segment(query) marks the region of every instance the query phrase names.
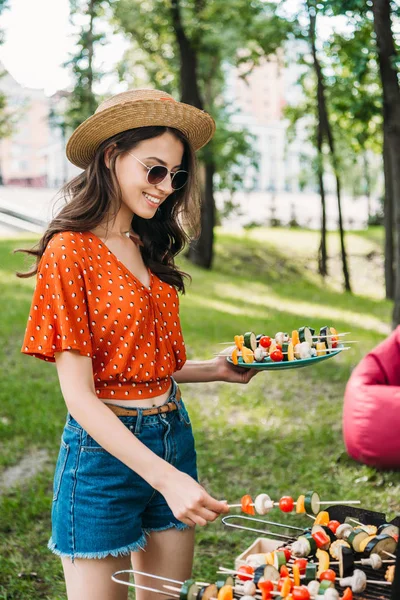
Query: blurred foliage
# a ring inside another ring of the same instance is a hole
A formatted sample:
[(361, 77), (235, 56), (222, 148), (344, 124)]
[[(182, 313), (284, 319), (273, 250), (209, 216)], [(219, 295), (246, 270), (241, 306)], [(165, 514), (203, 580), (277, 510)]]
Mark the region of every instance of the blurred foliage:
[[(276, 53), (290, 33), (292, 25), (275, 14), (275, 4), (261, 1), (234, 0), (229, 2), (221, 0), (187, 0), (179, 6), (185, 34), (196, 53), (198, 83), (204, 103), (205, 110), (213, 116), (217, 124), (216, 133), (211, 143), (199, 153), (199, 159), (208, 162), (211, 156), (216, 166), (216, 188), (232, 191), (242, 187), (244, 178), (249, 166), (257, 167), (258, 154), (254, 147), (254, 137), (242, 127), (234, 127), (234, 116), (238, 109), (226, 95), (225, 88), (232, 67), (241, 67), (244, 79), (262, 59)], [(149, 85), (162, 88), (176, 97), (180, 96), (181, 80), (179, 53), (176, 40), (179, 33), (174, 30), (170, 2), (166, 0), (117, 0), (114, 5), (115, 25), (132, 39), (132, 47), (125, 55), (119, 66), (120, 78), (132, 86)]]
[(76, 43), (76, 51), (64, 65), (71, 68), (74, 81), (74, 87), (68, 97), (68, 106), (62, 118), (63, 122), (58, 124), (63, 130), (67, 128), (72, 130), (95, 112), (98, 104), (98, 100), (93, 90), (93, 85), (101, 79), (103, 72), (94, 68), (94, 55), (97, 45), (102, 45), (106, 43), (106, 34), (97, 25), (104, 23), (106, 19), (107, 9), (110, 4), (110, 0), (70, 0), (70, 20), (72, 24), (78, 27), (78, 31)]

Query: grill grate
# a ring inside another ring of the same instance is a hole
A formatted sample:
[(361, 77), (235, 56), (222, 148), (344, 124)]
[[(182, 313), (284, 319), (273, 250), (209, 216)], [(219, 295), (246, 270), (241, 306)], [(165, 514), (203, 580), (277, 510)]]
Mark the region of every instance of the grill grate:
[[(366, 525), (374, 525), (378, 526), (387, 522), (386, 518), (384, 513), (366, 510), (359, 508), (342, 505), (335, 505), (325, 509), (329, 514), (331, 519), (341, 522), (345, 522), (346, 518), (350, 517), (355, 519)], [(398, 583), (396, 578), (400, 578), (400, 568), (396, 568), (396, 574), (395, 581), (392, 585), (380, 585), (368, 583), (365, 591), (360, 594), (353, 594), (353, 600), (400, 600), (400, 596), (395, 599), (394, 592), (394, 588), (397, 590)], [(363, 565), (355, 565), (365, 572), (368, 580), (386, 581), (384, 577), (386, 570), (389, 565), (386, 562), (381, 569), (377, 570), (372, 569), (372, 567)], [(390, 522), (400, 527), (400, 515)], [(338, 579), (339, 577), (339, 571), (337, 565), (332, 565), (331, 567), (336, 573)], [(282, 543), (282, 546), (288, 545), (297, 538), (293, 538)], [(345, 588), (340, 587), (336, 582), (336, 588), (341, 595)], [(355, 553), (355, 560), (360, 560), (361, 554)], [(228, 526), (223, 519), (224, 524)]]

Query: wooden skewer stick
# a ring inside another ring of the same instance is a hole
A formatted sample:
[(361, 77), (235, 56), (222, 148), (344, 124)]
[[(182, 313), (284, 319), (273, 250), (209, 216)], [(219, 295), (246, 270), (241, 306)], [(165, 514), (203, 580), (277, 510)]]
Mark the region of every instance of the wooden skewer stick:
[(382, 550), (383, 553), (389, 556), (394, 559), (396, 559), (396, 556), (393, 554), (386, 551), (384, 551)]
[(366, 583), (369, 583), (377, 585), (392, 585), (392, 582), (387, 581), (373, 580), (366, 580)]
[[(334, 335), (334, 334), (326, 336), (312, 336), (314, 340), (315, 339), (319, 339), (322, 337), (329, 337), (327, 338), (334, 337), (338, 337), (348, 335), (352, 332), (345, 332), (343, 333), (342, 333)], [(233, 345), (234, 347), (235, 343), (233, 339), (232, 341), (222, 342), (218, 343), (218, 345)]]
[[(340, 347), (338, 348), (332, 349), (328, 351), (325, 351), (323, 355), (324, 355), (328, 354), (332, 352), (336, 352), (338, 350), (343, 351), (353, 349), (350, 347)], [(225, 354), (222, 352), (218, 353), (214, 353), (211, 355), (216, 356), (226, 356), (230, 357), (232, 355), (228, 354)], [(242, 356), (242, 355), (239, 351), (238, 353), (238, 357)], [(282, 354), (288, 354), (288, 352), (282, 352), (281, 350)], [(306, 358), (316, 358), (318, 357), (314, 357), (311, 356)], [(303, 359), (295, 359), (298, 360), (305, 360)], [(281, 361), (275, 361), (278, 362), (283, 362)], [(292, 361), (290, 362), (294, 362), (296, 361)], [(252, 363), (248, 363), (246, 364), (250, 364)]]
[[(321, 501), (320, 500), (319, 505), (340, 505), (344, 503), (349, 504), (359, 504), (362, 502), (359, 500), (341, 500), (339, 501)], [(228, 504), (227, 506), (230, 508), (241, 508), (242, 504)], [(298, 513), (301, 514), (307, 514), (307, 516), (315, 520), (316, 517), (313, 516), (306, 513)], [(279, 502), (273, 502), (274, 507), (275, 506), (279, 506)], [(255, 503), (251, 503), (247, 506), (255, 506)], [(294, 505), (298, 504), (294, 501)]]

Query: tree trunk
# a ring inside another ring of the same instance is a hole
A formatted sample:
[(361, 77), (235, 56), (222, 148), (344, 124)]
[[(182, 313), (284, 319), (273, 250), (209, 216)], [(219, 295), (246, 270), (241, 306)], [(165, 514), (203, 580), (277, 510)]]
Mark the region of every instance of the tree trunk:
[(365, 192), (367, 199), (367, 206), (368, 224), (371, 217), (371, 183), (370, 170), (370, 166), (368, 158), (367, 152), (364, 148), (363, 153), (363, 167), (365, 183)]
[[(209, 147), (209, 160), (204, 167), (205, 173), (201, 187), (202, 202), (201, 211), (201, 230), (200, 237), (192, 242), (189, 249), (189, 258), (193, 263), (208, 269), (212, 267), (213, 254), (215, 214), (215, 204), (213, 190), (213, 177), (215, 170), (212, 154)], [(181, 101), (194, 106), (203, 111), (204, 105), (198, 85), (197, 70), (197, 56), (195, 50), (186, 35), (182, 24), (179, 0), (171, 0), (171, 10), (172, 22), (180, 54), (180, 73)]]
[(213, 178), (215, 170), (214, 165), (210, 164), (205, 164), (203, 168), (204, 175), (203, 179), (204, 183), (204, 202), (201, 214), (201, 222), (202, 234), (198, 239), (193, 241), (190, 247), (190, 251), (189, 255), (190, 259), (193, 263), (206, 268), (211, 268), (213, 257), (214, 234), (215, 218), (215, 205), (213, 195)]
[(386, 298), (394, 300), (395, 279), (394, 262), (394, 214), (392, 184), (390, 159), (387, 146), (387, 133), (384, 126), (384, 133), (383, 138), (384, 142), (383, 149), (384, 178), (385, 182), (384, 203), (384, 222), (385, 238), (384, 261), (385, 283)]
[(387, 158), (389, 162), (390, 181), (393, 203), (395, 227), (395, 261), (394, 304), (392, 323), (393, 327), (400, 325), (400, 245), (399, 241), (400, 229), (400, 93), (396, 69), (393, 65), (393, 61), (396, 57), (396, 53), (391, 25), (391, 8), (389, 0), (373, 0), (374, 29), (376, 36), (379, 64), (383, 93), (383, 108), (384, 130), (387, 134), (386, 139)]
[(323, 163), (322, 140), (321, 124), (319, 121), (318, 126), (317, 138), (318, 154), (318, 180), (321, 202), (321, 237), (318, 255), (318, 272), (324, 277), (328, 275), (327, 257), (326, 230), (326, 204), (324, 183), (323, 176)]
[(318, 114), (322, 135), (327, 137), (336, 183), (338, 207), (338, 221), (340, 236), (342, 264), (345, 290), (351, 292), (350, 278), (347, 263), (347, 255), (345, 247), (344, 233), (341, 206), (341, 186), (334, 145), (334, 141), (329, 119), (325, 93), (324, 81), (321, 67), (317, 55), (315, 39), (316, 39), (316, 6), (309, 0), (307, 3), (310, 22), (309, 35), (313, 59), (313, 64), (317, 79)]

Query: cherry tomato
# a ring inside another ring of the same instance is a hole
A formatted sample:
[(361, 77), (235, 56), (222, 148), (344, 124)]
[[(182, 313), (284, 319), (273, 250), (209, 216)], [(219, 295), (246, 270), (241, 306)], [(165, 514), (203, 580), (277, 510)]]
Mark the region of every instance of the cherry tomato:
[(336, 531), (340, 524), (340, 522), (335, 520), (330, 520), (327, 525), (330, 530), (334, 533), (336, 533)]
[(241, 498), (241, 507), (243, 512), (250, 515), (255, 515), (255, 511), (254, 506), (251, 506), (253, 503), (252, 497), (250, 495), (246, 495)]
[(334, 582), (336, 578), (336, 576), (335, 572), (331, 569), (327, 569), (321, 573), (319, 577), (320, 581), (327, 580)]
[(288, 496), (284, 496), (280, 499), (279, 504), (279, 508), (280, 508), (282, 512), (286, 512), (288, 513), (292, 511), (294, 507), (294, 501), (292, 497)]
[(303, 586), (299, 586), (301, 587), (295, 587), (292, 592), (293, 598), (295, 600), (310, 600), (311, 597), (307, 587)]
[(259, 341), (259, 345), (263, 347), (264, 348), (269, 348), (271, 344), (271, 338), (268, 336), (262, 336)]
[(277, 348), (277, 349), (273, 351), (270, 355), (271, 360), (275, 362), (279, 362), (283, 360), (283, 354), (281, 350)]
[(344, 592), (343, 597), (342, 595), (342, 600), (353, 600), (353, 594), (351, 588), (348, 587)]
[(280, 569), (280, 573), (281, 577), (289, 577), (290, 575), (289, 571), (286, 565), (282, 565)]
[(284, 552), (286, 560), (286, 562), (290, 562), (289, 561), (291, 557), (291, 552), (290, 548), (286, 547), (281, 547), (277, 549), (277, 551)]
[(254, 570), (250, 565), (241, 565), (238, 569), (238, 577), (241, 581), (245, 581), (250, 580), (253, 578)]
[(301, 574), (305, 574), (306, 568), (308, 563), (307, 559), (303, 558), (299, 558), (294, 561), (294, 563), (299, 567), (300, 573)]

